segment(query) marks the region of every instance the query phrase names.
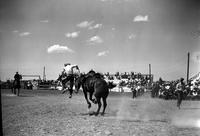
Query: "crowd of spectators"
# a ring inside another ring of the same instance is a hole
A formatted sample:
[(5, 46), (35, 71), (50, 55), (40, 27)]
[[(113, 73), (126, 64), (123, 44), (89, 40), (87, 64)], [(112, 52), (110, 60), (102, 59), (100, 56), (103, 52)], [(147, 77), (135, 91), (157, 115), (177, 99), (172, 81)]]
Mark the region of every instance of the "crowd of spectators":
[[(159, 97), (167, 99), (168, 99), (172, 98), (170, 99), (176, 98), (176, 86), (179, 82), (180, 79), (172, 81), (163, 81), (161, 77), (158, 81), (153, 83), (152, 92), (152, 97)], [(185, 87), (184, 92), (185, 97), (188, 96), (194, 97), (200, 95), (200, 79), (196, 79), (194, 80), (190, 79), (187, 83), (187, 81), (183, 82), (185, 83)]]
[(123, 73), (116, 72), (116, 74), (110, 74), (108, 73), (104, 74), (105, 79), (106, 79), (110, 81), (118, 80), (121, 87), (122, 86), (126, 86), (130, 87), (139, 85), (144, 86), (150, 86), (153, 80), (153, 75), (149, 76), (151, 75), (146, 74), (136, 73), (132, 72), (128, 73), (127, 72)]

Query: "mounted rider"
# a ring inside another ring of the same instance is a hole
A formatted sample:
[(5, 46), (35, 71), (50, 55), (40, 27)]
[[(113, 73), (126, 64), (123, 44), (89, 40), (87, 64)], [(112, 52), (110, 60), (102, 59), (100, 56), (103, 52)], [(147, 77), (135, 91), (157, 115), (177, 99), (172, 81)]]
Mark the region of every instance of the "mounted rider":
[(20, 87), (20, 81), (22, 78), (22, 77), (17, 71), (16, 74), (14, 76), (14, 80), (17, 84), (17, 88), (18, 86), (20, 89), (21, 85)]
[(71, 63), (68, 63), (64, 64), (63, 70), (61, 74), (62, 78), (62, 79), (61, 83), (62, 81), (63, 91), (64, 89), (63, 93), (67, 90), (64, 90), (65, 86), (65, 85), (69, 80), (70, 84), (70, 89), (69, 87), (70, 94), (69, 98), (73, 97), (72, 96), (73, 91), (74, 79), (76, 76), (80, 75), (80, 71), (78, 65), (74, 64), (76, 65), (69, 64)]
[(16, 89), (18, 89), (17, 94), (19, 97), (20, 87), (21, 89), (20, 81), (22, 78), (22, 77), (17, 71), (16, 74), (14, 76), (14, 80), (12, 90), (13, 93), (16, 94)]

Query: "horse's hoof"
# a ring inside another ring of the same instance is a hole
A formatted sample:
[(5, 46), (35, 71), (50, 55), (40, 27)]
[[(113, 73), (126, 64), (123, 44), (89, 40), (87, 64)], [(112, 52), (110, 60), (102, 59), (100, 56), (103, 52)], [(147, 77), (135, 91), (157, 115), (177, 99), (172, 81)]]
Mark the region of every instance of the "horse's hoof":
[(98, 116), (99, 113), (98, 114), (96, 111), (95, 116)]
[(88, 113), (90, 117), (91, 116), (96, 114), (94, 113), (96, 112), (92, 111)]
[(104, 116), (104, 113), (101, 113), (101, 116)]
[(70, 95), (69, 98), (72, 98), (72, 95)]

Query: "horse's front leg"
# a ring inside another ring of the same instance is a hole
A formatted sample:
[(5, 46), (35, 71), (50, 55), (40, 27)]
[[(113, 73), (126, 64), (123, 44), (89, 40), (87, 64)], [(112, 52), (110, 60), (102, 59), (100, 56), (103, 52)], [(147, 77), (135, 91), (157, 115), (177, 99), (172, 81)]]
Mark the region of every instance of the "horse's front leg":
[(95, 92), (91, 92), (90, 95), (90, 99), (94, 104), (98, 104), (97, 103), (96, 99), (91, 98), (93, 97), (93, 93)]
[(14, 93), (16, 96), (16, 88), (14, 88)]
[(17, 96), (19, 96), (20, 90), (20, 88), (18, 88), (17, 91)]
[(102, 106), (100, 98), (95, 98), (97, 99), (98, 107), (98, 108), (95, 114), (97, 116), (98, 115), (101, 108), (101, 104)]
[(88, 105), (88, 108), (91, 108), (91, 104), (88, 99), (87, 94), (87, 93), (88, 92), (84, 91), (83, 90), (85, 98)]

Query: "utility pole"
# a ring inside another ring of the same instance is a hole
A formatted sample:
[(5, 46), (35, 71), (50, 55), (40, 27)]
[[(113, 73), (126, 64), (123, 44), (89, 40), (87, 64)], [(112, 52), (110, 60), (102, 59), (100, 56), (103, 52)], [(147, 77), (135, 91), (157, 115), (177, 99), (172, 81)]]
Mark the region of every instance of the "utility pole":
[(43, 81), (46, 81), (46, 76), (45, 72), (45, 68), (44, 66), (43, 75)]
[(3, 126), (2, 113), (2, 98), (1, 94), (2, 92), (1, 87), (2, 83), (0, 79), (0, 114), (1, 128), (1, 133), (0, 134), (3, 136)]
[(187, 84), (189, 80), (189, 65), (190, 57), (190, 53), (188, 51), (187, 58)]
[(149, 64), (149, 72), (150, 82), (152, 82), (151, 73), (151, 64)]

